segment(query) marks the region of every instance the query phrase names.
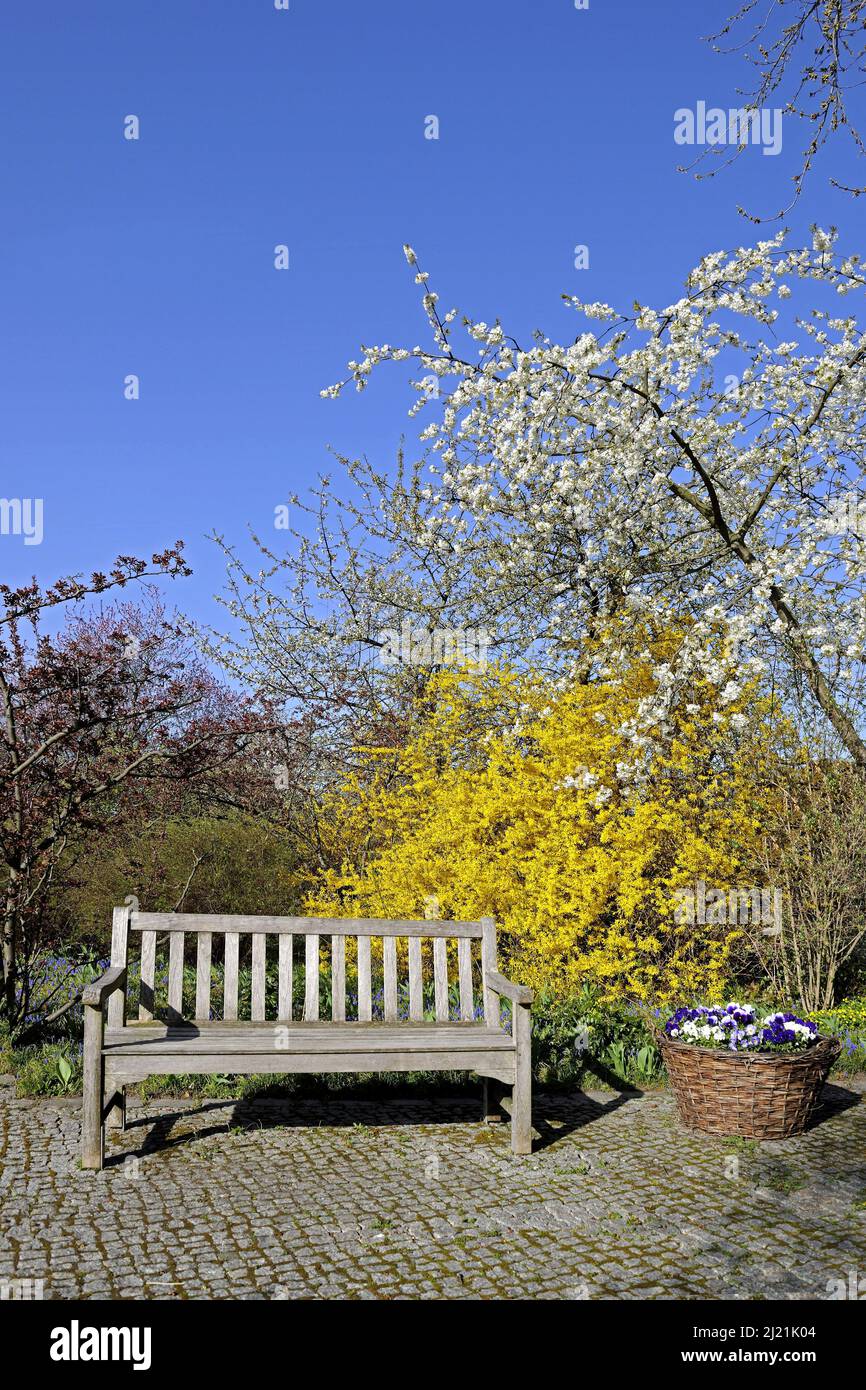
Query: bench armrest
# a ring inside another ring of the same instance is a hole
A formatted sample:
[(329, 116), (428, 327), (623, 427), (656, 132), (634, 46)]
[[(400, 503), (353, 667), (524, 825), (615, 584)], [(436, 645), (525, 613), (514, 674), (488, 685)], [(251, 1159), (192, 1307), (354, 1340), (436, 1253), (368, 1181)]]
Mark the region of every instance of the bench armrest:
[(497, 971), (486, 971), (485, 976), (485, 982), (495, 993), (508, 999), (515, 1005), (531, 1005), (534, 998), (534, 992), (531, 988), (513, 983)]
[(85, 1006), (101, 1009), (110, 994), (125, 985), (127, 976), (127, 966), (111, 966), (100, 978), (92, 982), (85, 987), (82, 994), (82, 1001)]

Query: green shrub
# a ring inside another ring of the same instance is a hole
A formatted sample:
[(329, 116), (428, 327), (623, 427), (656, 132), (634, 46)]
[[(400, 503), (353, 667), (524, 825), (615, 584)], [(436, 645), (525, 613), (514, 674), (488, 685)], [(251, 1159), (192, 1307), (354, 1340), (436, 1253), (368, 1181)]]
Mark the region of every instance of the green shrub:
[(67, 874), (53, 900), (54, 920), (61, 925), (63, 936), (108, 941), (112, 907), (125, 901), (128, 894), (136, 894), (144, 911), (172, 911), (183, 892), (182, 912), (288, 914), (302, 910), (302, 899), (309, 876), (299, 851), (297, 838), (266, 819), (233, 813), (219, 816), (178, 816), (166, 820), (157, 814), (151, 823), (129, 823), (111, 834), (99, 835), (87, 843), (87, 874)]
[(652, 1029), (650, 1016), (644, 1008), (627, 1003), (613, 1005), (600, 1003), (597, 991), (585, 985), (579, 992), (564, 998), (543, 994), (537, 996), (532, 1013), (533, 1070), (538, 1083), (576, 1085), (601, 1083), (615, 1087), (656, 1085), (663, 1079), (663, 1067)]
[(854, 1074), (866, 1071), (866, 997), (860, 996), (845, 1000), (835, 1008), (810, 1015), (823, 1034), (837, 1036), (843, 1048), (833, 1070), (841, 1074)]
[[(648, 1011), (633, 1004), (602, 1005), (589, 987), (564, 999), (538, 994), (532, 1009), (533, 1074), (537, 1085), (549, 1087), (644, 1087), (662, 1084), (666, 1078), (652, 1028), (656, 1018)], [(138, 1087), (142, 1099), (185, 1096), (225, 1100), (266, 1095), (318, 1095), (351, 1091), (355, 1094), (409, 1089), (416, 1094), (474, 1094), (479, 1083), (465, 1073), (415, 1072), (311, 1076), (291, 1075), (178, 1075), (149, 1077)], [(9, 1047), (8, 1033), (0, 1032), (0, 1070), (15, 1073), (18, 1096), (55, 1096), (81, 1091), (81, 1043), (64, 1040), (14, 1050)], [(840, 1036), (843, 1050), (833, 1072), (843, 1075), (866, 1071), (866, 998), (850, 999), (832, 1011), (812, 1016), (823, 1032)], [(328, 1018), (330, 1011), (330, 984), (326, 968), (321, 976), (321, 1017)], [(272, 1015), (276, 1005), (276, 980), (269, 964), (267, 988), (268, 1010)], [(296, 974), (294, 1015), (302, 1016), (303, 981)], [(249, 970), (242, 970), (240, 995), (248, 1010), (250, 989)], [(185, 970), (185, 998), (194, 999), (195, 971)], [(215, 998), (221, 1004), (220, 985), (215, 982)]]

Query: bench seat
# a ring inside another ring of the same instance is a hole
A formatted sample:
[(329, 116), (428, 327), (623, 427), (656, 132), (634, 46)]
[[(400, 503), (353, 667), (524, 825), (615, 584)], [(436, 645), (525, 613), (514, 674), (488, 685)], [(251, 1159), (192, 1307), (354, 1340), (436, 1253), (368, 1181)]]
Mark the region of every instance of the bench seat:
[(143, 1024), (105, 1031), (103, 1053), (106, 1057), (153, 1055), (185, 1056), (214, 1054), (229, 1057), (237, 1053), (293, 1055), (308, 1052), (324, 1055), (357, 1049), (367, 1053), (477, 1051), (514, 1051), (514, 1040), (505, 1030), (458, 1022), (446, 1024), (402, 1023), (396, 1026), (379, 1023), (347, 1023), (340, 1025), (324, 1022), (299, 1024), (201, 1023), (189, 1027)]

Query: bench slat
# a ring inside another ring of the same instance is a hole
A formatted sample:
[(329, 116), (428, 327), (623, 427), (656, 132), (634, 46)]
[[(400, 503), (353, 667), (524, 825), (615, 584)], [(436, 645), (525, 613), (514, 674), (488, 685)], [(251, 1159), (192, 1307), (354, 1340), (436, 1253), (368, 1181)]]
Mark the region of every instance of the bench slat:
[(141, 951), (139, 1021), (147, 1021), (153, 1019), (155, 1007), (154, 985), (155, 975), (156, 931), (147, 931), (142, 934)]
[(384, 1016), (386, 1021), (397, 1021), (397, 942), (396, 937), (384, 937), (383, 942), (384, 988)]
[[(112, 923), (112, 933), (110, 963), (114, 966), (128, 966), (128, 936), (131, 913), (130, 905), (113, 908)], [(122, 1026), (126, 1018), (126, 988), (112, 992), (108, 1000), (107, 1011), (107, 1022), (110, 1027)]]
[(202, 933), (197, 934), (196, 996), (195, 1017), (201, 1020), (208, 1020), (210, 1016), (212, 945), (212, 933)]
[(182, 1019), (183, 1001), (183, 981), (184, 947), (185, 938), (183, 933), (179, 933), (172, 936), (169, 948), (168, 999), (168, 1017), (171, 1022), (177, 1022)]
[(423, 983), (421, 938), (411, 937), (408, 944), (409, 980), (409, 1015), (411, 1020), (416, 1021), (423, 1019)]
[(345, 1020), (346, 1016), (345, 971), (345, 948), (346, 940), (344, 936), (333, 936), (331, 944), (331, 978), (332, 1000), (332, 1020), (336, 1022)]
[(460, 939), (458, 943), (458, 968), (460, 999), (460, 1013), (462, 1021), (472, 1021), (474, 1016), (474, 1006), (472, 974), (471, 943), (469, 939)]
[(281, 934), (279, 938), (278, 987), (278, 1020), (282, 1022), (292, 1021), (293, 984), (293, 936), (289, 934)]
[(423, 920), (371, 919), (335, 919), (211, 914), (153, 913), (137, 912), (130, 917), (130, 928), (136, 931), (157, 930), (161, 932), (271, 933), (280, 934), (373, 937), (429, 937), (481, 939), (482, 935), (481, 923), (468, 921), (436, 922)]
[(372, 980), (371, 957), (371, 940), (369, 936), (357, 938), (358, 1005), (358, 1020), (362, 1022), (369, 1022), (372, 1018)]
[(447, 945), (445, 939), (435, 939), (433, 944), (434, 960), (434, 979), (435, 1009), (437, 1022), (448, 1022), (448, 983), (447, 960)]
[(487, 983), (488, 972), (497, 971), (497, 953), (495, 923), (492, 918), (483, 918), (481, 924), (483, 929), (481, 955), (484, 1019), (488, 1027), (495, 1027), (499, 1025), (499, 1008), (498, 997), (491, 989)]
[(238, 979), (239, 937), (237, 932), (227, 932), (225, 936), (224, 975), (224, 1004), (223, 1015), (225, 1020), (236, 1020), (238, 1015)]
[(265, 1017), (266, 946), (267, 938), (265, 934), (257, 933), (252, 936), (252, 979), (251, 1002), (251, 1021), (264, 1021)]
[(319, 936), (314, 934), (307, 934), (305, 945), (305, 1000), (304, 1017), (305, 1021), (316, 1021), (319, 1017)]

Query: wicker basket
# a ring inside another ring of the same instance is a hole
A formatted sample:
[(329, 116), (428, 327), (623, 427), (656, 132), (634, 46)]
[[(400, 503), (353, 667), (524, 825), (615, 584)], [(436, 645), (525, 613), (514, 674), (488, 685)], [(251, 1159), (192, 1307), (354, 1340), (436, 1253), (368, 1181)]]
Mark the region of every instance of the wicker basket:
[(798, 1053), (736, 1052), (681, 1043), (660, 1035), (659, 1044), (676, 1099), (680, 1118), (685, 1126), (715, 1135), (740, 1136), (764, 1140), (785, 1138), (805, 1130), (828, 1072), (841, 1049), (837, 1038), (824, 1038)]

